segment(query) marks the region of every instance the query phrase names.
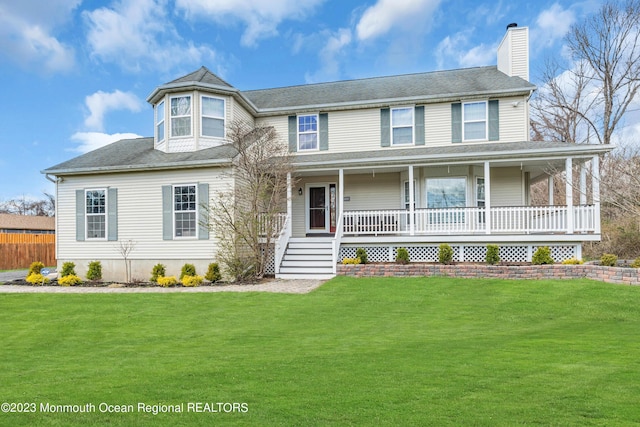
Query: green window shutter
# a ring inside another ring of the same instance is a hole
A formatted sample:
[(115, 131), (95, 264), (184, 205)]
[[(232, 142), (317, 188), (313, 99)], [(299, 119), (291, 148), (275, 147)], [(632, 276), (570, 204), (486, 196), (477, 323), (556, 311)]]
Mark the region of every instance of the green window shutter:
[(328, 132), (328, 113), (320, 113), (319, 116), (319, 151), (325, 151), (329, 149)]
[(172, 205), (173, 207), (172, 187), (171, 185), (162, 186), (162, 199), (163, 221), (163, 240), (173, 240), (173, 212)]
[(208, 214), (209, 194), (209, 184), (205, 183), (198, 184), (197, 192), (198, 191), (199, 208), (198, 209), (198, 240), (209, 240)]
[(499, 141), (499, 100), (490, 100), (488, 103), (488, 112), (489, 122), (488, 139), (491, 141)]
[(461, 103), (452, 103), (451, 106), (452, 128), (452, 142), (457, 143), (462, 142), (462, 107)]
[(381, 118), (381, 147), (390, 147), (390, 108), (384, 108), (380, 110)]
[(297, 152), (297, 116), (289, 116), (288, 119), (289, 142), (289, 152)]
[(85, 190), (76, 190), (76, 241), (84, 241), (85, 239)]
[(109, 188), (107, 195), (108, 203), (107, 210), (108, 236), (108, 241), (118, 241), (118, 232), (117, 209), (117, 188)]
[(424, 106), (416, 106), (414, 111), (415, 129), (415, 145), (425, 145), (425, 123)]

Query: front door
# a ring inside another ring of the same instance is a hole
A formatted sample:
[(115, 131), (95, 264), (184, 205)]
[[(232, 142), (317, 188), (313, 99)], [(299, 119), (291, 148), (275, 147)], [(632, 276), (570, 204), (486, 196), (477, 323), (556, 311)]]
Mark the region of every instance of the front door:
[(336, 188), (335, 184), (309, 184), (307, 187), (307, 219), (307, 231), (310, 233), (331, 233), (335, 232), (336, 210)]

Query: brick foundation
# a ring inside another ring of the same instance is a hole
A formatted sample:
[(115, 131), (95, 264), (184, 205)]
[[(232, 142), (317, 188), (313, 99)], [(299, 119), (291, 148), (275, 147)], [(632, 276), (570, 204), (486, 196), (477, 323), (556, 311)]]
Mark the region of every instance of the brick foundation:
[(586, 278), (611, 283), (630, 285), (640, 285), (640, 269), (631, 268), (609, 267), (594, 265), (564, 265), (558, 264), (552, 265), (498, 266), (479, 264), (462, 264), (448, 265), (424, 263), (412, 263), (404, 265), (389, 263), (374, 264), (346, 265), (338, 264), (337, 275), (361, 277), (393, 277), (416, 276), (444, 276), (464, 278), (490, 278), (513, 279), (573, 279)]

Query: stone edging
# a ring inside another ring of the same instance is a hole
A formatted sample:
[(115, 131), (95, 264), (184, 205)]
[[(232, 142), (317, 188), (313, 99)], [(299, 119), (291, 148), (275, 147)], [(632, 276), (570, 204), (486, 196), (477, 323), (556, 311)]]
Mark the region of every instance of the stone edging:
[(564, 265), (560, 264), (548, 265), (507, 266), (499, 265), (471, 264), (459, 264), (449, 265), (422, 263), (412, 263), (404, 265), (389, 263), (379, 264), (337, 265), (337, 275), (361, 277), (390, 277), (413, 276), (445, 276), (465, 278), (491, 278), (514, 279), (573, 279), (586, 278), (611, 283), (631, 285), (640, 285), (640, 269), (632, 268), (609, 267), (585, 264), (581, 265)]

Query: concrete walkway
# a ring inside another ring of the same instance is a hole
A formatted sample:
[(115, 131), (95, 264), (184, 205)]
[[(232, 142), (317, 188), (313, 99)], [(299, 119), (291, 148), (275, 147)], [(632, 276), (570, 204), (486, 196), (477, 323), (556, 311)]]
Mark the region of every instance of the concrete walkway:
[(0, 283), (20, 279), (24, 279), (29, 271), (30, 270), (26, 269), (24, 270), (15, 270), (4, 272), (0, 272)]

